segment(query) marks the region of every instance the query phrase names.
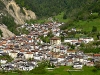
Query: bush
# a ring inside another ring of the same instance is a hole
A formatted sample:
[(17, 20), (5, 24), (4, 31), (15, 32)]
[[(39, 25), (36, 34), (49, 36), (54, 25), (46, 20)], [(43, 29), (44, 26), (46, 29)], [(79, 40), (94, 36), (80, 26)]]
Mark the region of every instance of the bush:
[(98, 71), (95, 67), (92, 71), (93, 72), (97, 72)]
[(100, 70), (100, 61), (99, 61), (95, 63), (95, 68), (99, 70)]
[(42, 62), (38, 64), (38, 67), (34, 67), (36, 68), (30, 71), (30, 72), (36, 74), (45, 74), (46, 72), (45, 68), (46, 64), (46, 62)]
[(2, 33), (1, 29), (0, 32), (1, 38), (3, 36)]
[(42, 68), (38, 67), (34, 68), (36, 69), (31, 70), (31, 73), (38, 74), (45, 74), (46, 72), (46, 70)]

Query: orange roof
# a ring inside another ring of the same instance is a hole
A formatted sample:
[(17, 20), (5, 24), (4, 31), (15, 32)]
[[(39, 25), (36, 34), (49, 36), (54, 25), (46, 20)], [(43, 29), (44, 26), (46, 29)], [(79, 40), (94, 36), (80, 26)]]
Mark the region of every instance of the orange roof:
[(0, 43), (0, 47), (1, 46), (4, 44)]
[(57, 58), (65, 58), (65, 56), (63, 55), (61, 55)]
[(74, 60), (70, 59), (69, 58), (68, 62), (72, 62)]
[(6, 44), (8, 42), (6, 41), (2, 41), (2, 44)]
[(100, 56), (100, 54), (94, 54), (94, 56)]
[(32, 52), (28, 52), (25, 54), (34, 54)]
[(79, 42), (74, 40), (72, 41), (70, 42)]
[(95, 64), (92, 62), (88, 62), (88, 64)]
[(56, 37), (52, 37), (51, 40), (60, 40), (60, 38)]
[(31, 52), (38, 52), (38, 50), (31, 50)]
[(15, 51), (11, 51), (11, 53), (18, 53)]
[(67, 52), (77, 52), (74, 50), (67, 50)]
[(3, 50), (12, 50), (10, 48), (6, 48)]
[(84, 40), (78, 40), (78, 42), (82, 42)]
[(25, 50), (20, 50), (20, 52), (25, 52)]

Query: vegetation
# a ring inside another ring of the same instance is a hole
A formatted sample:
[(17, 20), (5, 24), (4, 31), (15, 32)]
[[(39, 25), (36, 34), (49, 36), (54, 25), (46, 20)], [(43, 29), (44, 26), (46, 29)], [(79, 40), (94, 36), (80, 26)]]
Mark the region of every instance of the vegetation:
[(50, 0), (52, 1), (46, 0), (41, 0), (43, 1), (39, 0), (15, 0), (19, 6), (23, 7), (27, 7), (25, 8), (30, 9), (34, 11), (38, 17), (48, 17), (57, 15), (62, 12), (64, 12), (63, 16), (62, 18), (64, 19), (71, 18), (75, 20), (76, 18), (76, 20), (80, 19), (83, 20), (87, 20), (89, 18), (93, 19), (99, 17), (96, 15), (91, 13), (97, 12), (95, 13), (98, 13), (99, 16), (100, 12), (99, 10), (100, 10), (99, 6), (100, 8), (100, 3), (99, 3), (100, 1), (98, 0)]
[(100, 46), (99, 48), (100, 42), (98, 41), (93, 41), (95, 42), (91, 42), (86, 44), (82, 43), (80, 46), (80, 50), (81, 50), (85, 53), (100, 53)]
[(46, 74), (47, 72), (45, 68), (47, 67), (52, 68), (56, 67), (53, 65), (55, 64), (50, 64), (50, 62), (48, 61), (43, 61), (37, 65), (39, 66), (34, 68), (36, 69), (34, 69), (29, 72), (36, 74)]
[(78, 71), (67, 71), (69, 68), (69, 70), (73, 70), (72, 67), (68, 66), (62, 66), (59, 68), (55, 68), (54, 70), (50, 71), (46, 71), (46, 73), (42, 74), (35, 74), (31, 72), (23, 72), (19, 73), (19, 71), (17, 72), (18, 71), (14, 72), (10, 72), (0, 73), (0, 75), (90, 75), (88, 74), (93, 75), (99, 75), (100, 73), (99, 69), (98, 71), (95, 67), (88, 67), (84, 66), (82, 70)]
[(14, 13), (14, 10), (11, 4), (9, 7), (10, 11), (11, 9)]
[(9, 15), (5, 16), (3, 16), (2, 21), (2, 23), (6, 25), (10, 31), (16, 34), (19, 34), (17, 30), (16, 31), (17, 26), (16, 23), (15, 23), (13, 18)]
[(0, 34), (2, 38), (2, 31), (0, 29)]
[(6, 62), (11, 62), (13, 59), (8, 55), (2, 55), (4, 56), (0, 56), (0, 59), (4, 59), (8, 61)]
[[(47, 17), (54, 16), (61, 12), (62, 10), (63, 12), (64, 7), (65, 3), (64, 5), (64, 0), (60, 1), (62, 0), (50, 0), (52, 1), (46, 0), (41, 0), (43, 1), (39, 0), (14, 0), (20, 5), (18, 6), (27, 7), (25, 8), (33, 10), (36, 14), (37, 15), (39, 16), (37, 17), (42, 17), (46, 16)], [(59, 4), (60, 4), (60, 5), (59, 6)], [(55, 7), (55, 5), (56, 5), (56, 6)]]
[[(35, 21), (32, 20), (28, 21), (25, 22), (29, 23), (38, 23), (36, 22), (43, 23), (48, 22), (48, 21), (44, 19), (47, 17), (52, 17), (54, 21), (55, 20), (61, 22), (65, 22), (65, 25), (62, 26), (61, 29), (65, 29), (64, 30), (68, 28), (72, 28), (73, 26), (77, 28), (81, 29), (85, 32), (90, 32), (92, 31), (92, 27), (100, 27), (99, 25), (100, 23), (99, 19), (100, 17), (100, 10), (99, 12), (100, 8), (99, 9), (100, 5), (100, 1), (98, 0), (50, 0), (52, 1), (46, 0), (41, 0), (43, 1), (39, 0), (15, 0), (17, 3), (21, 8), (21, 12), (25, 14), (24, 9), (23, 11), (23, 7), (24, 7), (31, 10), (35, 12), (38, 17), (39, 20), (35, 20)], [(9, 17), (4, 17), (3, 21), (2, 22), (2, 23), (7, 24), (8, 28), (9, 29), (16, 34), (18, 34), (16, 30), (15, 31), (16, 25), (17, 24), (15, 24), (13, 19), (11, 17), (7, 18)], [(0, 8), (5, 7), (3, 3), (0, 0)], [(98, 32), (100, 28), (98, 28), (97, 30)], [(11, 9), (12, 9), (11, 5), (10, 8)], [(11, 20), (12, 24), (10, 22)], [(4, 20), (5, 18), (5, 22)]]
[(100, 70), (100, 61), (97, 61), (95, 64), (95, 68), (99, 70)]
[(92, 32), (96, 32), (97, 31), (97, 27), (93, 26), (92, 31)]
[(37, 68), (36, 66), (35, 69), (34, 69), (29, 72), (36, 74), (45, 74), (46, 72), (45, 68), (46, 64), (45, 62), (41, 62), (43, 63), (39, 63)]
[(5, 6), (1, 0), (0, 1), (0, 10), (4, 9), (5, 7)]
[(81, 50), (85, 53), (100, 53), (100, 48), (96, 48), (88, 47), (86, 48), (81, 48)]
[(29, 34), (29, 31), (25, 29), (27, 28), (25, 26), (24, 28), (20, 28), (20, 33), (23, 34)]
[(47, 36), (43, 37), (45, 36), (40, 36), (40, 39), (42, 39), (42, 41), (46, 43), (50, 43), (50, 39), (54, 36), (51, 31), (50, 31)]

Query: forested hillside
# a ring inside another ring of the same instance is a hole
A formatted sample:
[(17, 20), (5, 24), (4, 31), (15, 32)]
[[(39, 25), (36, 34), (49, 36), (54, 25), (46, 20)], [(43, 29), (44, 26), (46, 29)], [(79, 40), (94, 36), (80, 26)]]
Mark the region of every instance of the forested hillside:
[(48, 17), (57, 15), (62, 12), (64, 12), (65, 19), (69, 17), (73, 18), (82, 19), (86, 19), (91, 17), (90, 14), (96, 12), (94, 13), (98, 13), (99, 15), (100, 11), (100, 0), (15, 0), (17, 3), (18, 4), (21, 6), (26, 7), (28, 9), (30, 9), (36, 13), (38, 17)]
[(66, 6), (65, 2), (64, 1), (66, 0), (14, 0), (21, 6), (23, 6), (27, 8), (27, 9), (31, 9), (32, 10), (40, 17), (48, 16), (52, 16), (56, 15), (64, 10)]

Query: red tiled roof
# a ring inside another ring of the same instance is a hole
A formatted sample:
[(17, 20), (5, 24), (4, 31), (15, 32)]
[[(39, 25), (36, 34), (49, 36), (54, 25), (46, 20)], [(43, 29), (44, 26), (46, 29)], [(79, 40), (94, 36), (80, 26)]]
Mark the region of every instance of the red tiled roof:
[(28, 52), (25, 54), (34, 54), (32, 52)]
[(67, 52), (77, 52), (74, 50), (67, 50)]
[(94, 54), (94, 56), (99, 56), (100, 58), (100, 54)]
[(60, 40), (60, 38), (56, 37), (52, 37), (51, 40)]

